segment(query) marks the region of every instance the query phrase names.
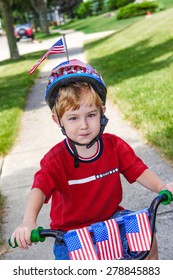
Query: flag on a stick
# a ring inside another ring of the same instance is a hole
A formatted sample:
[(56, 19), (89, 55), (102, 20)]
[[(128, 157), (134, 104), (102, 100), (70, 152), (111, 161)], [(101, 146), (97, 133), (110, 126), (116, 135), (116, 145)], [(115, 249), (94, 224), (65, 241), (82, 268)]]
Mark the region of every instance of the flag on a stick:
[(38, 62), (30, 69), (29, 73), (31, 76), (38, 67), (47, 57), (48, 56), (51, 54), (56, 54), (65, 53), (66, 51), (63, 40), (61, 39), (59, 40), (44, 54), (42, 58), (40, 58)]
[(97, 260), (98, 258), (96, 253), (94, 247), (90, 234), (90, 233), (87, 227), (86, 227), (72, 231), (70, 231), (64, 234), (64, 240), (67, 247), (68, 252), (71, 260)]
[(128, 241), (129, 247), (131, 251), (138, 251), (138, 252), (150, 250), (151, 248), (152, 231), (151, 228), (147, 212), (143, 212), (143, 213), (134, 214), (127, 216), (124, 218), (125, 222), (126, 236)]
[(93, 230), (97, 248), (98, 248), (98, 258), (101, 260), (110, 260), (123, 258), (123, 251), (120, 233), (119, 231), (119, 227), (117, 222), (116, 219), (111, 219), (106, 221), (93, 224), (91, 226)]

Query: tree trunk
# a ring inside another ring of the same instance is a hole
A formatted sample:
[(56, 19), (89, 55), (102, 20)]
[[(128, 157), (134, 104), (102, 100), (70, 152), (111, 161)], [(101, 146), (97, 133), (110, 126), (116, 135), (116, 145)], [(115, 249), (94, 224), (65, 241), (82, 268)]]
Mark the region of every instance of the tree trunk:
[(48, 26), (47, 15), (47, 0), (30, 0), (31, 3), (36, 12), (39, 16), (40, 27), (41, 31), (45, 33), (47, 35), (49, 35), (50, 34)]
[(49, 35), (50, 34), (49, 31), (47, 19), (47, 6), (45, 2), (48, 2), (43, 0), (39, 1), (40, 3), (40, 11), (39, 16), (41, 28), (44, 33), (46, 33), (46, 35)]
[(8, 42), (10, 53), (10, 58), (12, 59), (16, 59), (20, 57), (19, 54), (17, 46), (16, 41), (14, 34), (12, 19), (11, 12), (11, 8), (8, 0), (0, 0), (0, 6), (1, 8), (4, 21), (5, 28)]

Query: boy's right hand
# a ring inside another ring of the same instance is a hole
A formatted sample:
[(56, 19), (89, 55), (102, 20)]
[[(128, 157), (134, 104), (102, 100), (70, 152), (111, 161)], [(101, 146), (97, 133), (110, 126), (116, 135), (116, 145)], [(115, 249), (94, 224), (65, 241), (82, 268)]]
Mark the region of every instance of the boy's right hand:
[(23, 222), (20, 226), (15, 229), (11, 236), (11, 242), (14, 247), (15, 245), (15, 238), (19, 248), (24, 249), (28, 249), (32, 244), (30, 239), (31, 233), (32, 230), (37, 228), (37, 225), (34, 223), (29, 223)]

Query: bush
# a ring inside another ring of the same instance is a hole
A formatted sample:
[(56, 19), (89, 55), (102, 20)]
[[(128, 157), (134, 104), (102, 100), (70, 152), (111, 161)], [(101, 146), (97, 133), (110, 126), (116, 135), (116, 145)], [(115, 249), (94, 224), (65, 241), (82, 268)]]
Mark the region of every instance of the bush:
[(120, 7), (122, 7), (129, 4), (130, 3), (134, 2), (136, 0), (108, 0), (108, 6), (110, 10), (114, 10)]
[(92, 4), (91, 0), (86, 1), (88, 2), (84, 2), (79, 5), (75, 12), (76, 12), (76, 15), (78, 19), (80, 19), (85, 18), (92, 15)]
[(118, 12), (117, 13), (117, 19), (123, 19), (137, 16), (144, 15), (145, 15), (147, 11), (154, 12), (155, 12), (158, 7), (158, 4), (154, 1), (149, 1), (151, 2), (145, 1), (141, 3), (134, 3), (127, 5), (124, 7), (120, 8)]

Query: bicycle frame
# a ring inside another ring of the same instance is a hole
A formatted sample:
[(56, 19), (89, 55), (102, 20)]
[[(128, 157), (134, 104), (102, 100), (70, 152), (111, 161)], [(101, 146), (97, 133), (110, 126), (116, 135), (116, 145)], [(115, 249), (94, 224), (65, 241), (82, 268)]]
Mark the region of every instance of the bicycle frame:
[[(172, 193), (167, 190), (162, 190), (164, 191), (159, 192), (159, 194), (151, 203), (150, 207), (148, 208), (150, 225), (151, 225), (152, 235), (151, 246), (152, 246), (154, 235), (157, 211), (158, 208), (161, 203), (165, 205), (170, 204), (170, 203), (173, 199)], [(44, 229), (43, 227), (38, 227), (38, 228), (32, 231), (31, 234), (31, 242), (44, 242), (47, 237), (52, 237), (56, 239), (56, 242), (60, 243), (64, 243), (64, 241), (63, 236), (65, 232), (64, 231), (48, 229)], [(146, 258), (149, 253), (149, 251), (144, 251), (139, 253), (134, 256), (129, 257), (128, 260), (141, 260)], [(12, 245), (11, 240), (11, 239), (8, 240), (10, 247), (15, 248), (18, 246), (15, 239), (15, 246)], [(92, 230), (90, 226), (88, 231), (92, 232)], [(125, 261), (125, 258), (121, 259)]]

